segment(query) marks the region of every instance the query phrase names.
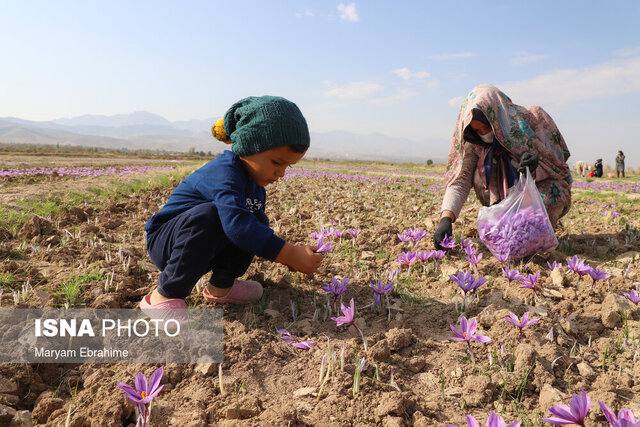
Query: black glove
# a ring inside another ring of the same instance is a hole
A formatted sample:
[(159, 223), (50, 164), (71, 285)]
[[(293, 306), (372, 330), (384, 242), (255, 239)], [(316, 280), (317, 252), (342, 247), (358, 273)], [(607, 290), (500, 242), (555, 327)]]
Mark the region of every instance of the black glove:
[(452, 228), (452, 219), (448, 217), (442, 217), (440, 222), (434, 234), (434, 244), (436, 248), (440, 250), (443, 249), (440, 244), (445, 237), (453, 235)]
[(527, 166), (532, 174), (537, 167), (539, 162), (539, 157), (537, 153), (524, 153), (522, 156), (518, 165), (518, 173), (525, 173)]

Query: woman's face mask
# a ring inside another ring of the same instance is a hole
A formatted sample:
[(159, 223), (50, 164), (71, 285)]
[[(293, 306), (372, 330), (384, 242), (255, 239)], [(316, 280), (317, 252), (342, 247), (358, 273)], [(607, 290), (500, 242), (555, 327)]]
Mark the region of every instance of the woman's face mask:
[(478, 134), (482, 141), (486, 143), (492, 143), (494, 139), (494, 135), (493, 131), (490, 131), (490, 132), (483, 135)]

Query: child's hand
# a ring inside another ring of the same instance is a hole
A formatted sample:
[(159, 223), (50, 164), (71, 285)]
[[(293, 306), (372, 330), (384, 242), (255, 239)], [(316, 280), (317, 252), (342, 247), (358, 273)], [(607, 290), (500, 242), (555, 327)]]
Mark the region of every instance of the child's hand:
[(315, 253), (315, 247), (305, 245), (295, 246), (285, 242), (285, 245), (279, 254), (275, 261), (288, 266), (295, 271), (296, 271), (308, 274), (314, 273), (319, 267), (323, 258), (322, 254)]

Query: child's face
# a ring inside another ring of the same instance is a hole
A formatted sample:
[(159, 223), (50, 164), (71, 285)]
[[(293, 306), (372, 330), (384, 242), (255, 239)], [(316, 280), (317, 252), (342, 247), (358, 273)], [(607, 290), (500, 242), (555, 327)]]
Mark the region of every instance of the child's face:
[(259, 185), (264, 186), (275, 182), (279, 179), (284, 176), (287, 167), (298, 162), (303, 157), (305, 153), (296, 153), (287, 146), (282, 146), (259, 153), (247, 156), (240, 156), (252, 180)]

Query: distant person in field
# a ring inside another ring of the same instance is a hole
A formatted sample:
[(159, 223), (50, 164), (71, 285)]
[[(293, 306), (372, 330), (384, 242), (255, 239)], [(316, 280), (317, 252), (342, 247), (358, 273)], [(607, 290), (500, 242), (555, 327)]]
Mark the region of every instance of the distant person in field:
[(310, 144), (310, 136), (306, 121), (298, 107), (284, 98), (269, 96), (245, 98), (234, 104), (212, 128), (213, 137), (231, 145), (231, 151), (225, 151), (183, 180), (173, 192), (164, 207), (148, 221), (145, 227), (149, 256), (161, 271), (156, 289), (139, 303), (142, 309), (186, 309), (185, 300), (203, 274), (212, 272), (202, 296), (209, 302), (243, 304), (259, 302), (263, 293), (263, 286), (255, 281), (236, 279), (245, 274), (255, 255), (285, 265), (294, 271), (313, 273), (319, 268), (323, 257), (311, 246), (289, 244), (274, 233), (265, 214), (266, 193), (264, 187), (275, 182), (284, 176), (287, 167), (299, 161), (305, 154)]
[(622, 151), (618, 151), (618, 153), (616, 159), (616, 177), (619, 178), (621, 174), (624, 179), (625, 175), (625, 156)]
[(577, 161), (574, 165), (574, 170), (576, 174), (584, 178), (589, 168), (588, 167), (587, 163), (581, 160)]
[(551, 223), (555, 228), (560, 218), (570, 210), (572, 177), (567, 163), (570, 153), (561, 134), (552, 119), (541, 107), (535, 106), (522, 107), (513, 103), (510, 98), (493, 85), (479, 85), (468, 94), (461, 107), (450, 147), (445, 182), (445, 192), (441, 208), (440, 221), (434, 236), (434, 244), (438, 249), (445, 236), (453, 236), (452, 224), (458, 216), (473, 186), (482, 205), (490, 206), (504, 199), (527, 166), (535, 179), (536, 185), (542, 196)]
[(597, 159), (594, 165), (594, 176), (597, 177), (602, 177), (603, 175), (603, 168), (602, 159)]

